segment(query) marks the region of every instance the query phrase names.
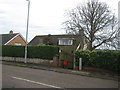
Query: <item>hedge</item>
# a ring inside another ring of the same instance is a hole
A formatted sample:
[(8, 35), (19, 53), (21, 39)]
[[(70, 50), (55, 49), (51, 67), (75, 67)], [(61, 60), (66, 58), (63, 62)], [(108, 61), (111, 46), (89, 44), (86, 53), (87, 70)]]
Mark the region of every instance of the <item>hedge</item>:
[[(37, 46), (28, 46), (28, 52), (27, 57), (30, 58), (34, 58), (49, 59), (49, 60), (53, 59), (53, 58), (57, 53), (58, 55), (59, 49), (59, 47), (55, 46), (44, 45), (41, 45)], [(2, 56), (15, 57), (24, 57), (25, 55), (25, 46), (21, 46), (9, 45), (2, 45)]]
[(93, 67), (106, 69), (114, 71), (120, 71), (120, 64), (119, 66), (120, 62), (120, 51), (114, 50), (96, 50), (92, 51), (86, 50), (79, 50), (75, 52), (76, 60), (77, 65), (78, 63), (78, 58), (82, 58), (83, 64), (83, 66), (89, 66)]

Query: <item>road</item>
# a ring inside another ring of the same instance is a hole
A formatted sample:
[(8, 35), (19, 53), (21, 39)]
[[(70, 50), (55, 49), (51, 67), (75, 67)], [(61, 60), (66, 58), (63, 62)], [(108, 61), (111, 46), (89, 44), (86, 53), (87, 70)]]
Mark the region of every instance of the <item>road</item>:
[(2, 72), (2, 82), (3, 88), (57, 88), (61, 89), (66, 88), (118, 88), (118, 83), (117, 81), (101, 79), (97, 78), (83, 76), (77, 75), (67, 74), (61, 73), (50, 71), (34, 69), (22, 67), (12, 66), (7, 65), (3, 65), (2, 70), (3, 74)]

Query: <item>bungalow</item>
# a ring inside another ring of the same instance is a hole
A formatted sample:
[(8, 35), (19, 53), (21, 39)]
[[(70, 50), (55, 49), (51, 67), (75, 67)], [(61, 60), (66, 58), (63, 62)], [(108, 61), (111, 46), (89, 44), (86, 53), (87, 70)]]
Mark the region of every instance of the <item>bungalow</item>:
[[(74, 63), (73, 62), (73, 56), (74, 58), (73, 54), (74, 50), (75, 50), (79, 47), (77, 46), (80, 46), (79, 49), (83, 49), (84, 45), (83, 46), (84, 40), (82, 36), (81, 34), (81, 36), (75, 35), (66, 34), (58, 35), (53, 35), (50, 34), (46, 35), (38, 35), (33, 38), (29, 43), (29, 45), (38, 45), (42, 44), (49, 45), (56, 45), (60, 47), (59, 53), (60, 51), (59, 59), (61, 60), (65, 60), (63, 59), (69, 60), (69, 63)], [(74, 66), (69, 66), (72, 67)], [(69, 64), (71, 65), (73, 64)]]
[(0, 34), (0, 36), (2, 39), (2, 45), (25, 45), (26, 44), (25, 40), (21, 34), (19, 33), (13, 33), (12, 29), (9, 33), (10, 34)]
[[(65, 46), (78, 46), (79, 43), (82, 43), (83, 39), (82, 38), (78, 38), (78, 36), (76, 35), (65, 34), (61, 35), (53, 35), (50, 34), (46, 35), (38, 35), (33, 38), (29, 43), (29, 45), (37, 45), (41, 44), (52, 45)], [(82, 47), (83, 46), (79, 47), (82, 48)]]

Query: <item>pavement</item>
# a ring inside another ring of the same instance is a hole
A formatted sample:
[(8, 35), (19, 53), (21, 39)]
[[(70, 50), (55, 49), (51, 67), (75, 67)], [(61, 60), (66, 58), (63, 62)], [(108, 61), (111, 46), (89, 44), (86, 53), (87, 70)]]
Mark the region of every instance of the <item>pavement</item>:
[(62, 73), (71, 74), (85, 76), (97, 78), (105, 79), (118, 81), (118, 76), (119, 78), (118, 74), (110, 73), (98, 72), (94, 72), (82, 70), (83, 71), (76, 70), (66, 69), (58, 67), (54, 67), (41, 65), (35, 64), (29, 64), (19, 63), (13, 62), (15, 63), (11, 62), (1, 62), (4, 64), (9, 65), (13, 65), (23, 67), (27, 67), (31, 68), (44, 70), (57, 72)]
[[(113, 80), (101, 79), (99, 78), (89, 77), (78, 75), (66, 73), (60, 73), (52, 70), (48, 70), (36, 69), (25, 67), (21, 67), (9, 65), (2, 65), (2, 84), (3, 88), (51, 88), (61, 90), (72, 90), (72, 88), (108, 88), (108, 89), (105, 90), (111, 90), (110, 88), (117, 88), (118, 88), (118, 82)], [(66, 70), (60, 69), (55, 69), (55, 67), (54, 70), (61, 70), (66, 71)], [(53, 68), (49, 68), (49, 69), (53, 69)], [(69, 72), (71, 70), (67, 70)]]

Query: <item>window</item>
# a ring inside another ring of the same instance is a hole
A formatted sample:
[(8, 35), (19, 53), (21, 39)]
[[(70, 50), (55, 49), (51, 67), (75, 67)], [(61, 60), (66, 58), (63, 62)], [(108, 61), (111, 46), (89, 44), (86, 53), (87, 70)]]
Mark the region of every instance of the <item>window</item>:
[(23, 45), (20, 43), (16, 43), (13, 45)]
[(73, 44), (73, 40), (72, 39), (62, 38), (60, 39), (59, 40), (59, 45), (72, 45)]

